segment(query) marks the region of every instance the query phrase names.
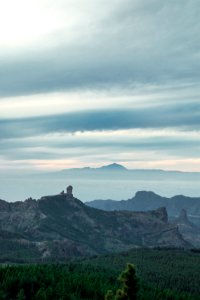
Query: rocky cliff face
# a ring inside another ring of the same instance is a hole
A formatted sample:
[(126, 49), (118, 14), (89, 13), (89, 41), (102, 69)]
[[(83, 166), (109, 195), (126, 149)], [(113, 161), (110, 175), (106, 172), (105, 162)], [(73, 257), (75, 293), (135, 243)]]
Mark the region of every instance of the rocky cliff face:
[(7, 203), (6, 201), (0, 201), (0, 243), (5, 245), (14, 251), (7, 253), (0, 248), (0, 259), (13, 256), (26, 257), (30, 254), (32, 259), (49, 257), (64, 258), (71, 256), (89, 255), (121, 251), (130, 249), (134, 247), (188, 247), (189, 244), (184, 240), (178, 230), (176, 225), (169, 224), (166, 209), (162, 208), (154, 211), (144, 212), (136, 212), (122, 211), (108, 212), (86, 206), (79, 200), (73, 197), (72, 191), (69, 193), (63, 193), (53, 196), (45, 196), (38, 200), (29, 199), (24, 202)]
[(173, 224), (177, 226), (180, 232), (186, 241), (195, 247), (200, 248), (200, 228), (196, 226), (196, 225), (189, 221), (187, 213), (188, 212), (184, 209), (182, 209), (179, 215), (173, 222)]

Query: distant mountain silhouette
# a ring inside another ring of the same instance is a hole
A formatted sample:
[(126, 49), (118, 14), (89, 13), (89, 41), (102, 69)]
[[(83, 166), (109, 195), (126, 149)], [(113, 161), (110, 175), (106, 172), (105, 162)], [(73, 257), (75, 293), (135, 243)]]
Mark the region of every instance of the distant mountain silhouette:
[(88, 166), (81, 168), (64, 168), (61, 170), (46, 172), (20, 173), (7, 175), (1, 174), (0, 179), (0, 196), (9, 201), (24, 200), (28, 195), (38, 199), (40, 195), (53, 194), (55, 190), (60, 190), (67, 182), (71, 182), (77, 189), (77, 194), (84, 202), (95, 199), (109, 199), (107, 198), (120, 200), (126, 199), (138, 190), (154, 190), (156, 193), (169, 196), (177, 194), (184, 194), (194, 196), (199, 194), (200, 173), (191, 172), (167, 171), (156, 169), (129, 169), (120, 164), (114, 162), (114, 163), (96, 168)]
[(196, 177), (197, 175), (200, 179), (200, 172), (188, 172), (173, 170), (152, 169), (133, 169), (124, 167), (122, 164), (114, 163), (111, 164), (105, 165), (98, 167), (90, 167), (90, 166), (79, 168), (68, 168), (61, 170), (64, 171), (97, 171), (101, 170), (116, 171), (127, 171), (129, 174), (133, 172), (139, 175), (143, 174), (141, 175), (148, 174), (146, 175), (152, 174), (156, 175), (161, 174), (166, 175), (170, 174), (176, 177), (177, 176), (184, 176), (190, 175), (190, 176), (194, 175)]
[(106, 165), (99, 168), (97, 169), (102, 170), (106, 170), (119, 171), (123, 171), (128, 169), (126, 168), (122, 165), (115, 163), (112, 164)]
[(120, 210), (137, 211), (142, 211), (153, 210), (165, 206), (170, 217), (177, 217), (182, 209), (186, 210), (190, 219), (194, 220), (194, 222), (200, 222), (200, 197), (197, 198), (193, 197), (187, 197), (182, 195), (178, 195), (170, 198), (160, 196), (150, 191), (138, 191), (133, 198), (126, 200), (117, 201), (113, 200), (96, 200), (85, 203), (89, 206), (101, 209), (108, 211)]
[(123, 165), (115, 163), (111, 163), (113, 164), (106, 165), (99, 167), (95, 168), (89, 167), (77, 168), (65, 169), (61, 171), (128, 171), (128, 169), (123, 166)]

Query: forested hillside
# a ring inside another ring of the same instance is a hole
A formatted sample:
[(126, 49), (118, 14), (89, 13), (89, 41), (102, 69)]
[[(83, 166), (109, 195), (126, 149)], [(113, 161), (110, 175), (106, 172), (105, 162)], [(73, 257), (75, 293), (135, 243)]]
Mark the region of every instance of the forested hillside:
[(200, 279), (199, 275), (200, 253), (191, 251), (150, 249), (141, 249), (139, 250), (134, 250), (124, 253), (90, 258), (77, 261), (69, 261), (62, 264), (15, 265), (11, 266), (6, 265), (2, 265), (0, 269), (0, 300), (16, 299), (20, 300), (24, 299), (31, 300), (79, 300), (83, 299), (88, 300), (104, 300), (104, 297), (108, 290), (116, 291), (120, 287), (120, 283), (117, 279), (128, 262), (136, 264), (136, 271), (139, 282), (138, 300), (147, 300), (151, 299), (158, 300), (200, 300)]

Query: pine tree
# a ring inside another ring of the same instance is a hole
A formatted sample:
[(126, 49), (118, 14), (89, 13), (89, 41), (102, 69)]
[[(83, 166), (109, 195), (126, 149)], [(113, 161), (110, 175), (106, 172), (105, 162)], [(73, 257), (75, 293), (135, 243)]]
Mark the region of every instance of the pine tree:
[(122, 283), (122, 288), (118, 290), (116, 296), (116, 300), (135, 300), (137, 299), (137, 295), (139, 288), (139, 281), (136, 275), (135, 265), (134, 267), (134, 265), (129, 263), (128, 265), (127, 263), (127, 268), (121, 274), (119, 278), (119, 279)]
[(17, 295), (17, 300), (25, 300), (26, 298), (25, 299), (25, 294), (23, 289), (20, 289), (19, 293)]
[(35, 297), (36, 300), (47, 300), (46, 293), (45, 289), (43, 287), (39, 289)]
[(108, 290), (106, 295), (105, 296), (105, 300), (114, 300), (114, 295), (112, 290)]
[(120, 282), (121, 280), (122, 285), (121, 289), (118, 289), (115, 296), (111, 290), (108, 291), (105, 297), (105, 300), (137, 300), (137, 295), (139, 288), (139, 280), (136, 275), (135, 265), (129, 263), (126, 268), (121, 274), (119, 278)]

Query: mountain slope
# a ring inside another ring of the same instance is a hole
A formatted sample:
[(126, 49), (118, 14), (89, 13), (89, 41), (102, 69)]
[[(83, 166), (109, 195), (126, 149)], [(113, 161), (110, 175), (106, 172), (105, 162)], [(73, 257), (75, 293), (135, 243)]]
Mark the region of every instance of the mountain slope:
[(117, 201), (113, 200), (96, 200), (85, 203), (89, 206), (109, 211), (119, 210), (140, 211), (144, 211), (156, 209), (163, 206), (167, 208), (167, 211), (170, 217), (174, 217), (178, 216), (181, 210), (184, 209), (188, 212), (190, 218), (200, 217), (200, 198), (188, 197), (181, 195), (175, 196), (171, 198), (162, 197), (152, 192), (144, 191), (138, 191), (133, 198), (126, 200)]
[(187, 215), (187, 211), (184, 209), (182, 209), (179, 216), (173, 220), (173, 224), (177, 226), (178, 226), (180, 232), (183, 236), (186, 241), (191, 244), (195, 247), (200, 248), (200, 228), (195, 225), (191, 222), (189, 220)]
[(2, 242), (21, 244), (22, 248), (28, 245), (33, 251), (37, 258), (54, 257), (64, 257), (86, 255), (115, 252), (129, 249), (135, 247), (152, 247), (156, 246), (167, 247), (188, 247), (188, 243), (184, 241), (176, 226), (169, 224), (167, 216), (166, 209), (162, 208), (155, 211), (143, 212), (132, 212), (124, 211), (108, 212), (88, 207), (79, 200), (73, 197), (72, 193), (60, 193), (62, 194), (51, 196), (45, 196), (38, 200), (29, 199), (23, 202), (8, 203), (4, 201), (0, 201), (0, 237)]

